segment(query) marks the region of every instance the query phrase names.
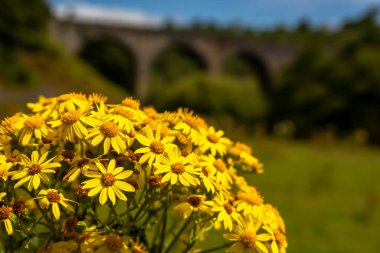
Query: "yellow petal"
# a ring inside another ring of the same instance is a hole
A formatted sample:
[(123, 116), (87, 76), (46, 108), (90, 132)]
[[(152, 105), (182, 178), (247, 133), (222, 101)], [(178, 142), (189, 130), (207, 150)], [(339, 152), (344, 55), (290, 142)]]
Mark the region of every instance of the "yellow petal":
[(52, 209), (54, 217), (58, 220), (60, 216), (60, 212), (59, 208), (58, 203), (52, 203)]
[[(98, 185), (98, 186), (92, 189), (88, 192), (88, 196), (91, 197), (96, 195), (103, 189), (102, 185)], [(84, 186), (83, 188), (85, 188)]]
[(37, 174), (33, 176), (33, 186), (35, 190), (39, 187), (40, 183), (40, 176)]
[(10, 220), (9, 219), (5, 219), (4, 222), (6, 230), (8, 235), (12, 235), (13, 233), (13, 228)]
[(135, 191), (135, 188), (131, 185), (128, 183), (121, 181), (115, 181), (114, 186), (124, 191), (133, 192)]
[(104, 141), (103, 147), (104, 149), (104, 154), (107, 154), (109, 152), (110, 146), (110, 138), (106, 137)]
[(109, 163), (107, 167), (107, 173), (112, 173), (114, 171), (116, 163), (115, 159), (112, 159)]
[(106, 193), (108, 193), (107, 188), (103, 188), (100, 194), (99, 201), (100, 204), (103, 205), (104, 205), (108, 198), (108, 194)]
[(34, 163), (38, 163), (38, 160), (39, 156), (38, 151), (33, 151), (31, 157), (31, 162)]
[(118, 187), (112, 186), (112, 188), (118, 198), (124, 201), (128, 200), (127, 199), (127, 197), (117, 188)]
[(120, 173), (115, 176), (115, 179), (120, 180), (125, 179), (129, 177), (133, 174), (133, 171), (131, 170), (127, 170), (125, 171), (124, 171)]
[(113, 190), (113, 187), (108, 187), (108, 194), (110, 199), (113, 204), (114, 206), (116, 201), (115, 197), (115, 194)]

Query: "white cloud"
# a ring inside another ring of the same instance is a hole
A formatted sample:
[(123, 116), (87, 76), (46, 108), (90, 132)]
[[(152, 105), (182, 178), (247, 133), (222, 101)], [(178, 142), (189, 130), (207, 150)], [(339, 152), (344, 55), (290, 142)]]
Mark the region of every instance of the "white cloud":
[(53, 6), (53, 10), (55, 15), (60, 18), (70, 18), (77, 21), (96, 23), (105, 23), (118, 24), (122, 25), (125, 24), (133, 26), (146, 27), (159, 27), (164, 23), (164, 19), (162, 17), (149, 14), (140, 10), (130, 9), (124, 9), (116, 7), (109, 7), (98, 5), (79, 3), (72, 5), (64, 4), (60, 4)]

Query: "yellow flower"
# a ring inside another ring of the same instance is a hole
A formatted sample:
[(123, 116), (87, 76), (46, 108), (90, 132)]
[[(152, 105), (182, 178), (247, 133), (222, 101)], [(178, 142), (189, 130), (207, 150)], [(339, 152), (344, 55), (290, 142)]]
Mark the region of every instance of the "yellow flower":
[(30, 141), (33, 135), (34, 135), (35, 138), (39, 140), (48, 135), (49, 128), (47, 127), (43, 118), (38, 115), (34, 115), (29, 117), (26, 116), (26, 118), (24, 121), (24, 125), (22, 129), (20, 130), (19, 143), (24, 146), (27, 145)]
[(127, 147), (126, 142), (129, 138), (129, 137), (123, 134), (119, 128), (114, 122), (110, 121), (106, 121), (99, 124), (95, 128), (90, 129), (87, 139), (92, 139), (91, 144), (95, 146), (99, 145), (103, 141), (104, 154), (107, 154), (112, 146), (117, 153), (121, 153), (125, 151)]
[(258, 234), (257, 232), (260, 227), (262, 223), (256, 222), (252, 219), (247, 219), (246, 221), (242, 222), (237, 226), (235, 226), (234, 230), (234, 234), (224, 234), (225, 238), (232, 241), (237, 241), (227, 249), (227, 252), (246, 253), (266, 253), (271, 252), (266, 243), (267, 242), (273, 239), (273, 237), (270, 233), (270, 229), (266, 227), (261, 227), (268, 233), (264, 233)]
[(132, 175), (133, 171), (129, 170), (123, 170), (123, 167), (119, 167), (115, 168), (116, 164), (115, 158), (108, 163), (107, 170), (100, 162), (96, 162), (96, 166), (97, 166), (100, 172), (95, 172), (91, 171), (86, 174), (87, 178), (88, 177), (94, 178), (83, 182), (83, 189), (92, 189), (88, 192), (88, 196), (91, 197), (97, 195), (100, 191), (99, 201), (101, 205), (105, 204), (105, 203), (109, 197), (114, 206), (116, 202), (115, 194), (120, 200), (126, 201), (127, 198), (122, 191), (133, 192), (136, 190), (131, 184), (121, 181), (124, 180)]
[(12, 208), (7, 206), (4, 206), (0, 207), (0, 219), (4, 224), (8, 235), (12, 235), (13, 233), (13, 229), (11, 221), (13, 214)]
[(77, 93), (70, 93), (68, 94), (64, 94), (57, 97), (57, 101), (58, 109), (59, 113), (70, 112), (80, 109), (81, 110), (85, 109), (87, 107), (88, 103), (85, 96), (81, 94)]
[(251, 186), (246, 186), (248, 187), (243, 187), (241, 191), (239, 191), (237, 195), (238, 199), (236, 202), (236, 207), (238, 212), (243, 211), (244, 216), (249, 216), (247, 215), (252, 214), (254, 218), (258, 218), (263, 216), (264, 212), (264, 208), (263, 203), (264, 201), (260, 194), (257, 192), (256, 188)]
[(117, 124), (120, 129), (125, 129), (127, 133), (135, 132), (134, 131), (134, 127), (131, 121), (135, 121), (136, 115), (136, 111), (128, 107), (121, 106), (117, 106), (113, 108), (108, 112), (110, 113), (105, 116), (105, 120), (110, 121), (111, 121)]
[(200, 134), (199, 129), (203, 122), (201, 118), (197, 116), (194, 116), (190, 114), (186, 114), (182, 120), (175, 125), (174, 129), (179, 130), (184, 134), (189, 136), (191, 140), (194, 144), (198, 144), (200, 139)]
[(64, 197), (63, 194), (59, 193), (58, 190), (54, 189), (48, 189), (46, 190), (42, 190), (38, 193), (38, 197), (36, 197), (40, 199), (40, 205), (45, 208), (47, 208), (51, 205), (52, 206), (52, 210), (54, 217), (58, 220), (60, 216), (60, 211), (58, 203), (59, 204), (60, 204), (65, 208), (72, 212), (76, 212), (73, 206), (66, 202), (74, 202)]
[(200, 178), (207, 191), (210, 192), (214, 193), (217, 185), (216, 180), (215, 173), (216, 175), (216, 170), (214, 167), (210, 166), (205, 166), (204, 168), (203, 166), (200, 174)]
[(179, 204), (174, 207), (174, 211), (178, 212), (186, 219), (194, 212), (202, 211), (211, 215), (211, 210), (210, 206), (212, 206), (214, 202), (210, 201), (205, 201), (205, 196), (199, 195), (189, 195), (186, 202), (182, 203)]
[(95, 164), (89, 159), (85, 158), (83, 158), (79, 156), (80, 157), (75, 157), (72, 162), (73, 165), (67, 173), (63, 178), (64, 181), (72, 182), (78, 178), (78, 177), (81, 173), (85, 175), (86, 173), (89, 169), (96, 170), (97, 168)]
[(224, 194), (218, 194), (214, 199), (214, 206), (211, 211), (219, 212), (217, 219), (218, 223), (219, 222), (223, 221), (223, 224), (225, 229), (229, 229), (230, 231), (234, 228), (233, 222), (235, 222), (239, 223), (241, 218), (241, 216), (240, 215), (227, 199), (222, 195)]
[(191, 154), (186, 157), (181, 156), (181, 154), (178, 148), (174, 148), (167, 152), (167, 157), (162, 156), (158, 160), (154, 165), (156, 169), (154, 174), (166, 174), (162, 178), (161, 182), (166, 182), (170, 180), (170, 182), (173, 186), (178, 181), (183, 185), (188, 186), (201, 184), (197, 176), (200, 174), (200, 169), (194, 167), (194, 158)]
[(231, 144), (230, 140), (224, 137), (222, 137), (224, 133), (222, 130), (220, 130), (216, 132), (214, 127), (209, 127), (208, 129), (202, 128), (200, 130), (202, 138), (201, 137), (200, 144), (200, 149), (204, 152), (208, 151), (209, 150), (214, 157), (217, 153), (223, 156), (226, 152), (227, 151), (227, 147)]
[(150, 125), (145, 126), (146, 135), (147, 136), (145, 136), (141, 134), (136, 134), (136, 138), (138, 142), (145, 146), (136, 150), (135, 153), (139, 153), (143, 154), (140, 159), (139, 162), (142, 164), (146, 162), (147, 160), (149, 165), (152, 165), (154, 161), (156, 161), (157, 157), (159, 157), (163, 155), (165, 151), (167, 151), (170, 146), (170, 139), (166, 137), (166, 138), (161, 139), (161, 126), (157, 127), (157, 129), (155, 133), (155, 135), (153, 135), (153, 131)]
[(63, 139), (72, 142), (76, 142), (77, 138), (84, 139), (88, 134), (86, 127), (82, 124), (84, 123), (88, 125), (93, 126), (98, 122), (90, 117), (83, 116), (82, 112), (79, 110), (76, 110), (67, 112), (61, 114), (60, 119), (48, 123), (54, 128), (59, 127), (58, 131), (59, 131)]
[(34, 188), (35, 190), (39, 187), (41, 179), (46, 182), (50, 180), (46, 174), (47, 173), (55, 173), (55, 170), (51, 170), (54, 168), (61, 167), (61, 163), (54, 163), (50, 162), (56, 157), (50, 158), (52, 159), (46, 160), (48, 152), (44, 153), (40, 158), (38, 151), (33, 151), (31, 155), (31, 160), (26, 155), (22, 154), (20, 155), (21, 159), (21, 164), (25, 166), (22, 170), (13, 175), (11, 179), (14, 180), (20, 179), (14, 186), (16, 189), (29, 180), (28, 189), (30, 192)]
[(5, 156), (4, 155), (0, 155), (0, 180), (7, 181), (9, 176), (13, 175), (14, 173), (14, 171), (11, 172), (9, 171), (10, 169), (13, 165), (13, 163), (7, 162), (7, 160)]
[(215, 170), (215, 181), (223, 186), (228, 188), (232, 183), (233, 181), (231, 176), (228, 170), (227, 164), (221, 159), (216, 159), (215, 156), (214, 156), (210, 154), (209, 156), (202, 156), (201, 158), (200, 165), (202, 168), (206, 168), (209, 171), (214, 172)]

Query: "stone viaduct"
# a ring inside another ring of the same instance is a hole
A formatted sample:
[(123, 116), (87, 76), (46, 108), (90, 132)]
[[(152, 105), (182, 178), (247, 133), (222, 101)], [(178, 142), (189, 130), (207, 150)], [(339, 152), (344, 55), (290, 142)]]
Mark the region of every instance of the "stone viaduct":
[(147, 28), (138, 28), (111, 24), (89, 23), (75, 21), (54, 19), (51, 24), (50, 34), (68, 51), (74, 54), (78, 53), (88, 40), (92, 39), (107, 38), (117, 40), (126, 46), (132, 54), (136, 65), (135, 82), (135, 95), (142, 98), (146, 95), (149, 88), (148, 80), (152, 64), (160, 52), (173, 45), (179, 44), (186, 47), (202, 59), (207, 71), (214, 75), (222, 73), (223, 65), (229, 57), (235, 56), (242, 57), (251, 61), (257, 73), (264, 91), (269, 92), (271, 88), (271, 81), (274, 75), (285, 65), (291, 62), (295, 57), (298, 51), (295, 45), (273, 41), (267, 41), (250, 39), (224, 38), (213, 36), (174, 32), (159, 29)]

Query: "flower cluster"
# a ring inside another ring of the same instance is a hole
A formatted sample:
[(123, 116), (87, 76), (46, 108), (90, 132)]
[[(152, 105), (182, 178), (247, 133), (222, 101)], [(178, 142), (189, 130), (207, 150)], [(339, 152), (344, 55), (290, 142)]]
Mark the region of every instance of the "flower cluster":
[[(243, 173), (263, 173), (262, 164), (255, 158), (247, 145), (226, 138), (223, 132), (207, 124), (204, 119), (187, 109), (181, 108), (174, 112), (159, 113), (152, 107), (140, 108), (140, 102), (132, 98), (126, 98), (119, 104), (107, 104), (107, 98), (97, 94), (86, 96), (75, 92), (50, 98), (42, 97), (35, 103), (27, 103), (31, 113), (18, 113), (1, 121), (0, 128), (0, 220), (3, 225), (0, 240), (3, 250), (11, 252), (22, 249), (41, 252), (188, 252), (193, 250), (201, 252), (199, 248), (206, 234), (212, 230), (221, 230), (226, 241), (215, 249), (226, 248), (228, 252), (248, 252), (271, 253), (286, 252), (287, 245), (284, 222), (276, 209), (265, 202), (257, 189), (246, 182)], [(214, 249), (206, 249), (208, 253)]]

